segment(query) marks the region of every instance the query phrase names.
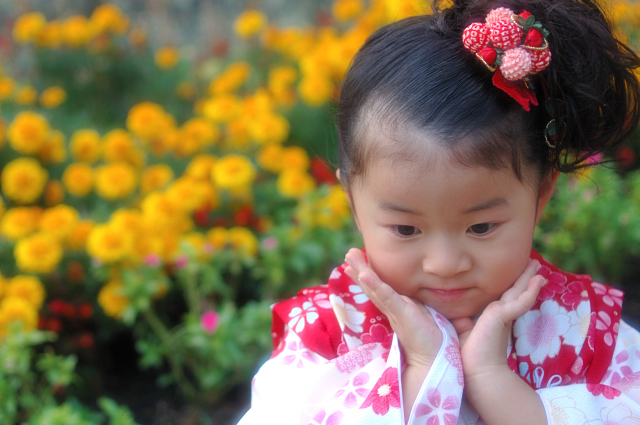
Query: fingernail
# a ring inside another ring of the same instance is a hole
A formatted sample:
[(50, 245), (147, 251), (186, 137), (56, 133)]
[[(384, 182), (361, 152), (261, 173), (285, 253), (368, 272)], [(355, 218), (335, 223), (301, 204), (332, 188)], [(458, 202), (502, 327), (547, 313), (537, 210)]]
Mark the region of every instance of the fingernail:
[(538, 263), (536, 267), (536, 272), (540, 270), (542, 266), (542, 265), (538, 260)]
[(544, 278), (543, 277), (543, 282), (541, 286), (542, 287), (546, 286), (548, 282), (548, 279)]

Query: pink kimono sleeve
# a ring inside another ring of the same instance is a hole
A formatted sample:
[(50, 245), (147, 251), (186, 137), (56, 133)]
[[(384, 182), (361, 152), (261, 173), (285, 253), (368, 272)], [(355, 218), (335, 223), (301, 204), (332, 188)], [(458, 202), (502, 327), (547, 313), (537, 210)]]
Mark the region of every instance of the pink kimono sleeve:
[[(448, 321), (432, 310), (444, 337), (437, 357), (420, 390), (407, 422), (405, 421), (402, 397), (402, 370), (404, 366), (398, 340), (394, 334), (380, 335), (365, 340), (370, 342), (363, 344), (347, 340), (348, 352), (330, 360), (310, 351), (294, 329), (289, 329), (279, 352), (264, 364), (254, 378), (252, 384), (252, 407), (240, 421), (240, 425), (275, 424), (323, 425), (354, 424), (453, 424), (457, 423), (462, 398), (463, 378), (458, 341), (455, 331)], [(383, 332), (379, 327), (370, 332)]]

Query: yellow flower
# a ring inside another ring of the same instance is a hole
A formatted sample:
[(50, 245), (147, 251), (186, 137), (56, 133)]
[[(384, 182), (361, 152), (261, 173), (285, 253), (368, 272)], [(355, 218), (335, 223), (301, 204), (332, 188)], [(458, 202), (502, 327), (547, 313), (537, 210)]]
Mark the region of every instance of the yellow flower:
[(2, 191), (6, 198), (20, 204), (27, 204), (35, 202), (42, 193), (48, 178), (48, 173), (34, 158), (20, 157), (8, 163), (2, 171), (1, 180)]
[(350, 209), (346, 195), (339, 185), (331, 187), (329, 194), (326, 197), (319, 199), (313, 210), (317, 213), (316, 220), (318, 225), (328, 228), (332, 230), (337, 230), (346, 224), (350, 218)]
[(16, 322), (21, 324), (21, 331), (29, 331), (36, 328), (38, 321), (38, 314), (35, 308), (25, 300), (21, 298), (10, 298), (6, 297), (0, 303), (0, 337), (4, 337), (11, 327), (12, 328)]
[(13, 39), (19, 44), (24, 44), (34, 42), (46, 25), (46, 19), (42, 13), (38, 12), (31, 12), (23, 15), (15, 21), (13, 29)]
[(54, 48), (59, 48), (62, 44), (62, 23), (58, 20), (54, 20), (49, 22), (48, 22), (39, 34), (35, 42), (37, 46), (41, 47)]
[(0, 232), (9, 239), (15, 241), (25, 237), (36, 230), (42, 211), (41, 207), (16, 207), (7, 210), (0, 220)]
[(22, 154), (29, 155), (37, 153), (45, 144), (50, 134), (50, 127), (48, 121), (41, 115), (30, 111), (26, 111), (18, 114), (9, 126), (7, 130), (7, 136), (9, 143), (14, 150)]
[(110, 224), (124, 232), (134, 235), (140, 233), (143, 223), (143, 218), (142, 214), (139, 210), (125, 209), (118, 209), (111, 215)]
[(248, 80), (250, 73), (250, 67), (248, 63), (240, 61), (231, 64), (217, 77), (210, 83), (209, 89), (209, 93), (213, 96), (234, 91), (244, 84)]
[(114, 4), (101, 4), (94, 10), (90, 18), (91, 23), (96, 33), (108, 32), (118, 35), (123, 35), (128, 28), (130, 23), (128, 17), (124, 14), (122, 12), (118, 6)]
[(206, 205), (210, 208), (215, 209), (219, 204), (219, 200), (218, 195), (211, 183), (186, 176), (183, 176), (176, 180), (167, 190), (166, 195), (187, 212), (192, 212), (197, 209)]
[(126, 125), (129, 131), (130, 131), (142, 139), (148, 141), (162, 134), (167, 128), (171, 127), (172, 119), (164, 110), (162, 106), (151, 102), (141, 102), (131, 108), (127, 116)]
[(125, 259), (131, 254), (133, 246), (133, 238), (131, 234), (124, 232), (119, 228), (112, 225), (103, 225), (95, 225), (89, 234), (86, 245), (87, 252), (92, 256), (106, 263), (113, 263)]
[(174, 151), (178, 156), (185, 157), (191, 156), (198, 152), (203, 148), (214, 143), (219, 138), (220, 134), (216, 126), (207, 120), (200, 118), (193, 118), (182, 124), (180, 141), (176, 146)]
[(207, 180), (210, 178), (212, 169), (217, 159), (214, 155), (206, 155), (202, 154), (193, 158), (188, 165), (184, 174), (195, 179), (203, 180)]
[(252, 139), (262, 144), (277, 143), (281, 143), (286, 140), (289, 134), (290, 126), (288, 121), (280, 115), (273, 113), (265, 113), (254, 119), (251, 123), (249, 129)]
[(159, 49), (155, 52), (154, 59), (157, 66), (162, 69), (170, 69), (176, 66), (179, 60), (179, 50), (174, 47), (164, 47)]
[(233, 227), (228, 230), (228, 240), (234, 249), (245, 255), (252, 256), (256, 254), (258, 246), (258, 241), (255, 235), (248, 229), (244, 227)]
[(34, 105), (38, 96), (36, 89), (32, 86), (24, 86), (17, 90), (14, 96), (15, 101), (17, 104), (25, 106)]
[(184, 233), (192, 228), (193, 224), (189, 219), (179, 202), (176, 201), (164, 193), (154, 192), (144, 198), (141, 205), (141, 208), (145, 224), (151, 227), (157, 232), (166, 232), (168, 231), (180, 233)]
[(222, 94), (206, 101), (203, 105), (202, 112), (204, 116), (215, 122), (228, 122), (238, 117), (241, 112), (241, 101), (237, 96), (229, 94)]
[(60, 105), (65, 101), (67, 96), (65, 90), (59, 86), (53, 86), (44, 90), (40, 95), (40, 103), (43, 107), (48, 108), (54, 108)]
[(315, 73), (306, 75), (303, 77), (298, 86), (298, 92), (301, 98), (307, 105), (316, 107), (324, 104), (332, 99), (334, 91), (334, 85), (330, 79), (322, 74)]
[(295, 146), (284, 148), (281, 155), (282, 167), (285, 169), (294, 169), (307, 170), (310, 164), (310, 160), (308, 154), (303, 148)]
[(257, 10), (247, 10), (240, 14), (234, 23), (234, 30), (241, 38), (249, 38), (259, 33), (265, 26), (267, 22), (266, 16), (261, 12)]
[(130, 164), (122, 162), (115, 162), (97, 168), (95, 175), (95, 189), (97, 194), (105, 199), (112, 200), (124, 198), (130, 195), (136, 189), (136, 172)]
[(94, 226), (93, 222), (88, 220), (84, 220), (77, 223), (77, 224), (69, 236), (66, 242), (66, 246), (71, 250), (84, 250), (90, 233)]
[(159, 164), (158, 165), (148, 166), (143, 172), (141, 178), (141, 192), (145, 195), (153, 191), (161, 189), (167, 186), (174, 176), (173, 171), (167, 164)]
[(110, 162), (123, 161), (132, 163), (137, 160), (137, 150), (130, 134), (125, 130), (117, 128), (106, 133), (102, 140), (102, 147), (103, 157), (105, 160)]
[(297, 80), (298, 74), (295, 68), (290, 66), (277, 66), (279, 67), (272, 68), (269, 73), (269, 82), (268, 82), (270, 90), (274, 91), (278, 91), (282, 89), (290, 86)]
[(91, 190), (93, 186), (93, 168), (89, 165), (85, 163), (73, 163), (67, 166), (62, 176), (62, 182), (68, 193), (74, 196), (81, 197), (86, 196)]
[(242, 106), (242, 112), (243, 116), (252, 121), (257, 116), (271, 113), (273, 109), (273, 101), (270, 95), (266, 89), (260, 88), (251, 95), (245, 97)]
[(336, 20), (341, 21), (347, 21), (352, 19), (362, 12), (364, 8), (364, 3), (360, 0), (336, 0), (333, 4), (332, 9), (332, 13)]
[(229, 237), (228, 230), (223, 227), (215, 227), (208, 231), (206, 236), (208, 240), (216, 250), (220, 250), (224, 249), (229, 241)]
[(101, 150), (100, 136), (98, 132), (92, 129), (82, 129), (74, 132), (70, 141), (70, 150), (73, 157), (76, 161), (81, 161), (91, 163), (95, 162), (100, 158)]
[(70, 47), (77, 48), (87, 44), (91, 39), (93, 35), (89, 20), (85, 17), (80, 15), (75, 15), (66, 19), (62, 24), (62, 37), (65, 44)]
[(277, 144), (269, 144), (260, 150), (257, 156), (258, 163), (263, 169), (273, 173), (279, 173), (282, 169), (283, 166), (282, 157), (284, 149), (281, 145)]
[(63, 240), (69, 236), (78, 224), (79, 220), (79, 214), (74, 208), (66, 205), (58, 205), (54, 207), (44, 210), (40, 218), (39, 225), (40, 230), (53, 236), (59, 240)]
[(55, 206), (63, 202), (64, 198), (64, 188), (59, 180), (53, 179), (50, 179), (47, 184), (44, 191), (44, 201), (46, 206), (49, 207)]
[(38, 152), (38, 158), (44, 163), (54, 163), (58, 164), (64, 162), (67, 157), (65, 138), (64, 134), (58, 130), (54, 130), (49, 133), (49, 136)]
[(19, 275), (12, 278), (8, 283), (6, 290), (6, 297), (22, 299), (26, 301), (36, 310), (40, 310), (45, 298), (45, 290), (42, 284), (38, 278), (34, 276), (24, 275)]
[(229, 122), (226, 127), (226, 138), (232, 147), (240, 150), (246, 148), (249, 143), (250, 139), (249, 128), (250, 120), (245, 117)]
[(311, 191), (315, 188), (315, 182), (309, 174), (299, 169), (287, 169), (280, 174), (277, 180), (277, 190), (283, 195), (288, 197), (299, 198)]
[[(207, 258), (206, 245), (208, 242), (206, 237), (202, 233), (196, 232), (190, 232), (182, 237), (182, 242), (192, 247), (196, 254), (198, 259), (203, 260)], [(211, 251), (211, 249), (208, 250)]]
[(256, 171), (254, 166), (246, 156), (231, 154), (217, 160), (213, 167), (212, 176), (214, 184), (218, 187), (225, 189), (245, 188), (251, 185), (255, 177)]
[(0, 77), (0, 100), (4, 100), (10, 98), (15, 90), (16, 84), (14, 80), (8, 77)]
[(105, 313), (107, 315), (114, 318), (121, 318), (124, 312), (130, 303), (129, 299), (123, 294), (123, 283), (119, 280), (112, 280), (102, 287), (98, 295), (97, 300)]
[(14, 248), (14, 255), (18, 268), (27, 273), (51, 273), (56, 269), (63, 255), (63, 249), (59, 242), (52, 236), (43, 232), (39, 232), (21, 239), (17, 242)]

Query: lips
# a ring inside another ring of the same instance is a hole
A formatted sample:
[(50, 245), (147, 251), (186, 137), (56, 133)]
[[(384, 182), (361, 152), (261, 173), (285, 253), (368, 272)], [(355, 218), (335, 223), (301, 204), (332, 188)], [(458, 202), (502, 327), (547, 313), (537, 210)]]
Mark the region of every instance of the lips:
[(454, 301), (460, 298), (466, 294), (470, 290), (467, 288), (460, 289), (426, 289), (433, 297), (443, 300), (450, 301)]

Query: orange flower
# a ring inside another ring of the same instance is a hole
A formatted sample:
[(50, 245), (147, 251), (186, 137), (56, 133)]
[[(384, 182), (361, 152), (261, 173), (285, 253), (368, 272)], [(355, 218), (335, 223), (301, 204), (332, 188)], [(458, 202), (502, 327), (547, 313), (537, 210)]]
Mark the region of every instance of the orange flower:
[(25, 86), (18, 89), (14, 96), (15, 102), (20, 105), (27, 106), (34, 105), (38, 96), (36, 89), (32, 86)]
[(283, 195), (288, 197), (299, 198), (311, 191), (315, 188), (315, 182), (309, 174), (299, 169), (289, 169), (282, 172), (278, 178), (277, 183), (277, 190)]
[(16, 207), (7, 210), (0, 220), (0, 232), (9, 239), (15, 241), (25, 237), (36, 230), (38, 225), (39, 219), (42, 213), (42, 209), (39, 207)]
[(86, 245), (87, 251), (91, 256), (97, 258), (106, 263), (113, 263), (125, 259), (131, 254), (134, 242), (132, 235), (124, 232), (119, 228), (112, 225), (98, 225), (93, 228), (89, 234)]
[(214, 184), (218, 187), (225, 189), (232, 189), (245, 188), (251, 185), (255, 177), (256, 172), (255, 168), (251, 162), (246, 156), (231, 154), (219, 159), (214, 165), (212, 173), (212, 177)]
[(240, 14), (234, 23), (234, 30), (241, 38), (249, 38), (259, 33), (265, 26), (267, 22), (266, 16), (261, 12), (257, 10), (247, 10)]
[(124, 312), (130, 303), (129, 299), (124, 295), (122, 282), (118, 280), (112, 280), (105, 285), (99, 292), (97, 300), (107, 316), (118, 318), (122, 318)]
[(107, 32), (119, 35), (123, 35), (128, 28), (130, 23), (128, 18), (120, 9), (116, 4), (101, 4), (94, 10), (90, 18), (90, 20), (95, 32), (100, 33)]
[(43, 91), (40, 96), (40, 103), (43, 107), (51, 109), (56, 107), (63, 103), (66, 99), (67, 95), (65, 91), (62, 87), (58, 86), (53, 86)]
[(170, 69), (176, 66), (179, 60), (179, 50), (174, 47), (165, 47), (157, 50), (154, 56), (154, 59), (157, 66), (162, 69)]
[(71, 207), (66, 205), (58, 205), (54, 207), (44, 210), (40, 218), (39, 225), (39, 229), (44, 232), (53, 236), (59, 240), (64, 240), (70, 235), (77, 225), (79, 220), (79, 216), (78, 211)]
[(34, 309), (39, 310), (44, 302), (45, 296), (45, 290), (42, 284), (38, 278), (34, 276), (22, 275), (18, 275), (9, 280), (6, 290), (6, 297), (19, 298), (28, 302)]
[(93, 222), (85, 220), (77, 223), (77, 224), (69, 236), (66, 242), (66, 246), (71, 250), (75, 250), (77, 251), (86, 249), (86, 244), (90, 233), (94, 226), (95, 226)]
[(250, 125), (249, 129), (251, 137), (256, 141), (262, 144), (277, 143), (281, 143), (285, 141), (289, 134), (290, 126), (288, 121), (283, 116), (273, 113), (265, 113), (255, 118)]
[(150, 166), (143, 171), (141, 179), (141, 192), (145, 195), (159, 189), (165, 188), (172, 179), (173, 181), (173, 170), (167, 164), (160, 164), (156, 165)]
[(13, 37), (16, 42), (20, 44), (24, 44), (34, 42), (46, 25), (46, 19), (42, 13), (36, 12), (31, 12), (23, 15), (15, 21), (13, 29)]
[(41, 148), (38, 153), (38, 158), (44, 163), (53, 163), (58, 164), (63, 162), (67, 159), (66, 143), (64, 134), (58, 130), (53, 130)]
[(80, 15), (76, 15), (68, 18), (62, 23), (62, 37), (65, 44), (70, 47), (77, 48), (87, 44), (91, 39), (93, 35), (89, 20), (85, 17)]
[(50, 207), (55, 206), (61, 203), (64, 199), (64, 189), (60, 181), (55, 179), (52, 179), (48, 181), (44, 191), (44, 196), (45, 206)]

